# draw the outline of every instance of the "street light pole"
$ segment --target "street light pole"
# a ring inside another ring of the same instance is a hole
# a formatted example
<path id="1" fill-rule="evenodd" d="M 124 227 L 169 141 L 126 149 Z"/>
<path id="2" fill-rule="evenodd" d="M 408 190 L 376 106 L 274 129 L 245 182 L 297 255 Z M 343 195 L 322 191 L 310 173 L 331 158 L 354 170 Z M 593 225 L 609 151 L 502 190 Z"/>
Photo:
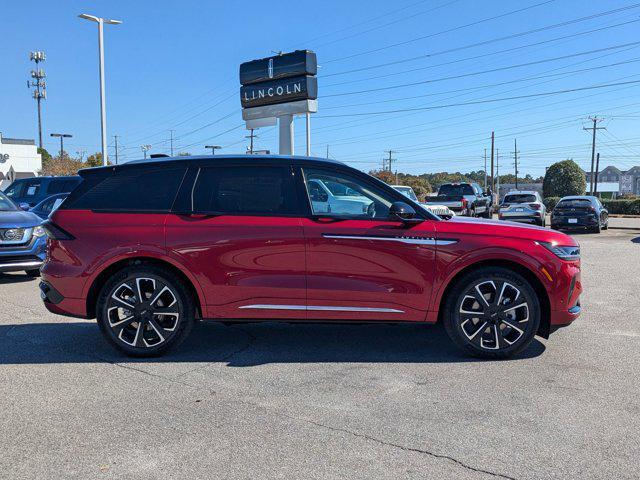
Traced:
<path id="1" fill-rule="evenodd" d="M 50 136 L 53 137 L 59 137 L 60 139 L 60 151 L 59 158 L 62 159 L 63 157 L 64 152 L 63 141 L 64 138 L 72 138 L 71 134 L 51 133 Z"/>
<path id="2" fill-rule="evenodd" d="M 215 150 L 223 148 L 221 146 L 217 145 L 206 145 L 205 148 L 210 149 L 211 149 L 212 153 L 212 155 L 215 155 Z"/>
<path id="3" fill-rule="evenodd" d="M 101 138 L 103 165 L 107 166 L 108 162 L 107 142 L 106 121 L 106 110 L 105 87 L 104 64 L 103 26 L 105 23 L 113 25 L 121 24 L 123 21 L 102 18 L 86 14 L 80 14 L 79 17 L 85 19 L 96 22 L 98 25 L 99 61 L 100 89 L 101 119 Z"/>

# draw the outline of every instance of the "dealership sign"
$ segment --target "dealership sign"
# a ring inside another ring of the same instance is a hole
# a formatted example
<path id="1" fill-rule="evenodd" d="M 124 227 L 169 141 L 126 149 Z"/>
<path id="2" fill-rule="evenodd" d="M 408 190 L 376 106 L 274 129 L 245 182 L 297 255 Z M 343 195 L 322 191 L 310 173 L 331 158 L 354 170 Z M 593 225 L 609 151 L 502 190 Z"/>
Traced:
<path id="1" fill-rule="evenodd" d="M 293 154 L 293 117 L 299 115 L 307 115 L 307 152 L 310 147 L 309 114 L 317 111 L 318 86 L 317 81 L 317 59 L 315 53 L 307 50 L 300 50 L 247 62 L 240 64 L 239 77 L 241 85 L 240 98 L 243 109 L 242 114 L 248 130 L 276 124 L 278 118 L 280 125 L 280 154 Z"/>

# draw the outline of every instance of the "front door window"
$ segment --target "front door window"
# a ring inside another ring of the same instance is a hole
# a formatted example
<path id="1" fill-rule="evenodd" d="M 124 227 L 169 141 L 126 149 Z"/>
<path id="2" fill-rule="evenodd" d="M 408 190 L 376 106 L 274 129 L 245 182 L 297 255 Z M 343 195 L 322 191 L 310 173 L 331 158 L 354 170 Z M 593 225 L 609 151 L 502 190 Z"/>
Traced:
<path id="1" fill-rule="evenodd" d="M 390 205 L 394 201 L 388 194 L 371 183 L 341 172 L 337 173 L 319 169 L 304 169 L 306 187 L 313 215 L 327 215 L 335 217 L 359 219 L 388 219 Z"/>

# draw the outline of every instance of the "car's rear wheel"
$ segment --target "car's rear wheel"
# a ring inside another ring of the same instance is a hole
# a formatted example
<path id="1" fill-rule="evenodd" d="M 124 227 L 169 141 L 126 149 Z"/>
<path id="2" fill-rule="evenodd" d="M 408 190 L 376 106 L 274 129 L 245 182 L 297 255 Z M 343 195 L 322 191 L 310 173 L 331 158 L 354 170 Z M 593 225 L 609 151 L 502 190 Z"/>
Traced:
<path id="1" fill-rule="evenodd" d="M 456 345 L 471 355 L 486 358 L 509 358 L 524 350 L 531 343 L 540 323 L 540 302 L 533 288 L 526 279 L 514 271 L 500 267 L 483 267 L 461 277 L 449 294 L 446 303 L 443 318 L 446 331 Z"/>
<path id="2" fill-rule="evenodd" d="M 125 268 L 117 273 L 104 285 L 98 298 L 96 310 L 98 323 L 103 333 L 112 345 L 130 356 L 145 357 L 161 355 L 171 348 L 175 347 L 187 337 L 193 325 L 195 309 L 193 299 L 182 281 L 169 271 L 152 265 L 139 265 Z"/>

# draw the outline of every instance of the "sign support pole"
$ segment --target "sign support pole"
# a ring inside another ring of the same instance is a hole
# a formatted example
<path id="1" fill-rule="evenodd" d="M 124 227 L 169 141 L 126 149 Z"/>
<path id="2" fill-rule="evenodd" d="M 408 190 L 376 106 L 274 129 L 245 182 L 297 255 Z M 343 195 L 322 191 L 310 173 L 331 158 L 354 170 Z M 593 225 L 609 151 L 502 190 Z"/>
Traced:
<path id="1" fill-rule="evenodd" d="M 310 114 L 308 111 L 306 114 L 306 156 L 309 157 L 311 156 L 311 129 L 310 118 Z"/>
<path id="2" fill-rule="evenodd" d="M 293 115 L 290 114 L 286 115 L 278 116 L 279 124 L 279 155 L 294 155 L 294 132 Z"/>

